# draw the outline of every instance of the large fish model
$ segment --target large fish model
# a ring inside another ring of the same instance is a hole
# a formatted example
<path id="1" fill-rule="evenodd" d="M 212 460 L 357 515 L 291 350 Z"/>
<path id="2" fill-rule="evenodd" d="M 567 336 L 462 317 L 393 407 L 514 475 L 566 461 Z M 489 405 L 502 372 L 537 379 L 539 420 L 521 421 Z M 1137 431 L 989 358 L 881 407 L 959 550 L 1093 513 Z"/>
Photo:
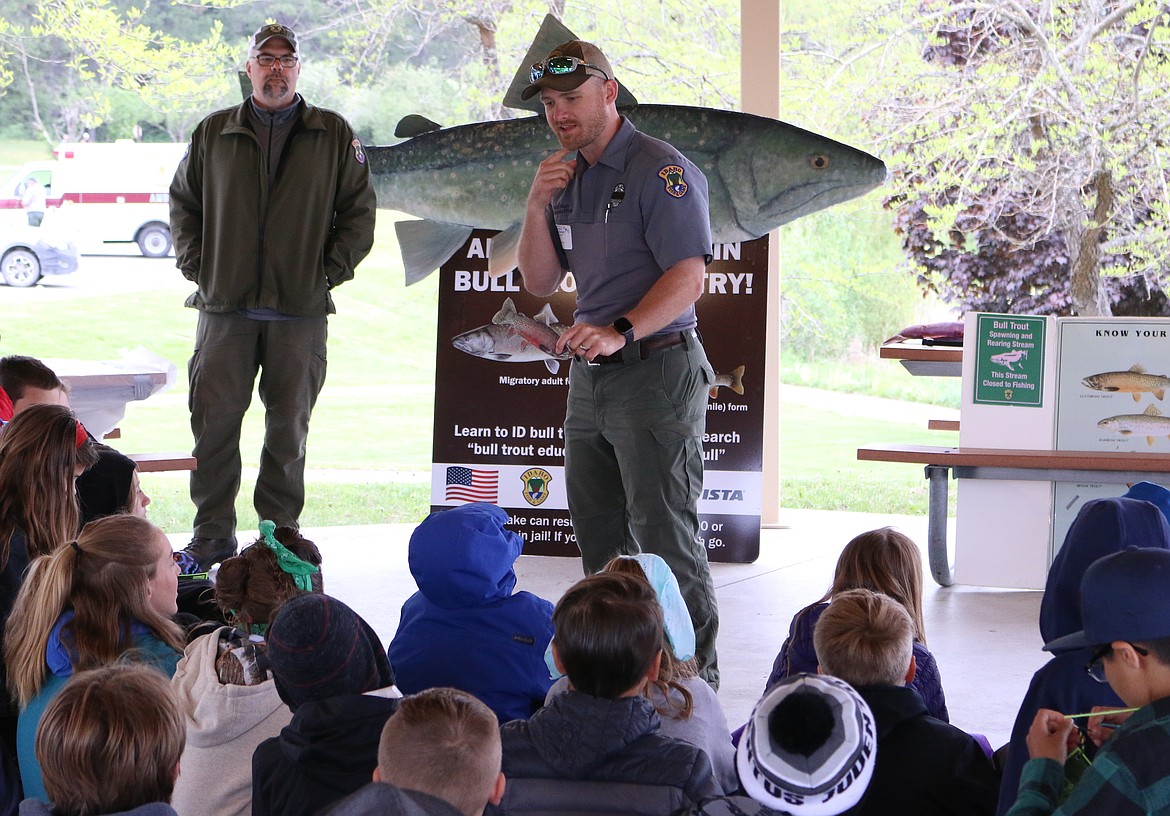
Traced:
<path id="1" fill-rule="evenodd" d="M 516 268 L 516 252 L 527 196 L 537 165 L 560 147 L 542 115 L 444 128 L 420 115 L 409 115 L 400 122 L 394 134 L 407 140 L 391 146 L 364 146 L 380 208 L 402 211 L 423 220 L 395 222 L 408 285 L 427 277 L 462 247 L 474 228 L 500 231 L 489 249 L 489 271 L 496 276 Z M 781 121 L 734 111 L 671 105 L 642 105 L 619 80 L 617 107 L 645 133 L 669 141 L 701 169 L 708 181 L 713 242 L 717 244 L 753 240 L 792 220 L 865 194 L 881 185 L 888 176 L 883 161 L 863 151 Z M 522 101 L 519 94 L 529 83 L 529 66 L 577 35 L 548 14 L 514 76 L 503 101 L 505 106 L 539 112 L 539 96 Z M 244 99 L 252 94 L 250 78 L 243 71 L 237 73 Z"/>
<path id="2" fill-rule="evenodd" d="M 1101 391 L 1130 393 L 1135 402 L 1139 401 L 1141 393 L 1151 393 L 1159 400 L 1163 399 L 1167 388 L 1170 388 L 1170 377 L 1147 373 L 1140 364 L 1136 364 L 1126 371 L 1104 372 L 1084 377 L 1081 384 L 1091 389 Z"/>
<path id="3" fill-rule="evenodd" d="M 538 164 L 560 147 L 542 117 L 530 117 L 445 128 L 415 117 L 401 133 L 414 136 L 398 145 L 366 148 L 380 207 L 403 211 L 424 220 L 395 223 L 409 285 L 429 275 L 465 243 L 473 227 L 501 231 L 491 245 L 488 268 L 497 275 L 515 268 L 516 248 L 525 211 L 526 198 Z M 884 163 L 869 154 L 777 120 L 731 111 L 670 105 L 640 105 L 626 113 L 641 131 L 670 142 L 702 169 L 708 181 L 713 242 L 726 243 L 756 239 L 788 221 L 864 194 L 882 184 L 887 174 Z"/>

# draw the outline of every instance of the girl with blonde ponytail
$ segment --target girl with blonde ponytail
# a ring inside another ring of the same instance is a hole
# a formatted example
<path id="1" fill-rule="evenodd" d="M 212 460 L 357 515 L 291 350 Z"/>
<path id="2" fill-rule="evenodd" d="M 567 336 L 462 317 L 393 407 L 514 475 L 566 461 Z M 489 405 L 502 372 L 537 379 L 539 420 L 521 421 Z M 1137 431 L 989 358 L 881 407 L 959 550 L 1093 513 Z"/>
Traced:
<path id="1" fill-rule="evenodd" d="M 160 529 L 144 519 L 129 514 L 96 519 L 84 528 L 78 538 L 33 562 L 6 625 L 4 650 L 9 690 L 21 709 L 16 740 L 25 797 L 42 798 L 46 796 L 33 749 L 36 729 L 43 710 L 74 672 L 108 665 L 121 660 L 134 660 L 153 666 L 170 678 L 182 653 L 183 635 L 171 618 L 177 612 L 177 568 L 170 543 Z"/>

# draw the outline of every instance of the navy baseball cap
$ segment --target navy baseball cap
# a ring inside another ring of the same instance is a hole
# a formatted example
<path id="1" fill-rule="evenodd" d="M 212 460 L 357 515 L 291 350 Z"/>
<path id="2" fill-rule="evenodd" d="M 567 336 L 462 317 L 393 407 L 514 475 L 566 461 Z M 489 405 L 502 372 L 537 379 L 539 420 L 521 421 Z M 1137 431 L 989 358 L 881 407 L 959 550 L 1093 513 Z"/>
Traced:
<path id="1" fill-rule="evenodd" d="M 1092 563 L 1085 572 L 1081 585 L 1082 630 L 1046 643 L 1043 648 L 1047 651 L 1098 646 L 1118 641 L 1138 642 L 1170 637 L 1170 550 L 1132 547 L 1125 550 L 1105 556 Z"/>

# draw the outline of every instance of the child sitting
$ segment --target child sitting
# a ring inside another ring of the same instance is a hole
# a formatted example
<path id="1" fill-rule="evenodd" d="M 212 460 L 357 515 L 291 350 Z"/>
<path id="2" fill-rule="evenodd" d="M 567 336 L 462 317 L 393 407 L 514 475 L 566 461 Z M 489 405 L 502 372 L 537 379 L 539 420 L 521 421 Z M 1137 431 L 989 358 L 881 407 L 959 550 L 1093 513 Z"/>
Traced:
<path id="1" fill-rule="evenodd" d="M 914 628 L 914 653 L 917 670 L 911 685 L 919 692 L 931 716 L 946 722 L 949 718 L 937 662 L 927 647 L 922 604 L 922 565 L 918 548 L 909 537 L 889 527 L 885 527 L 860 534 L 847 543 L 838 559 L 831 588 L 820 600 L 798 612 L 791 622 L 789 633 L 776 659 L 765 689 L 781 678 L 800 672 L 815 673 L 818 663 L 813 643 L 813 634 L 816 623 L 831 598 L 846 590 L 864 588 L 886 594 L 901 603 L 910 615 Z"/>
<path id="2" fill-rule="evenodd" d="M 498 804 L 504 792 L 505 782 L 501 767 L 500 735 L 496 715 L 474 696 L 452 688 L 433 688 L 405 698 L 383 728 L 378 751 L 378 765 L 373 774 L 373 782 L 340 802 L 328 812 L 329 816 L 381 816 L 385 814 L 411 814 L 415 816 L 481 816 L 488 803 Z"/>
<path id="3" fill-rule="evenodd" d="M 731 741 L 726 717 L 715 691 L 698 676 L 697 662 L 694 657 L 695 639 L 692 623 L 676 579 L 666 562 L 655 554 L 643 553 L 635 556 L 617 556 L 605 565 L 602 572 L 623 573 L 648 582 L 654 590 L 664 617 L 664 639 L 658 676 L 646 685 L 642 692 L 654 705 L 661 719 L 660 733 L 689 743 L 703 750 L 711 761 L 716 778 L 724 792 L 732 792 L 738 788 L 735 767 L 735 749 Z M 552 685 L 547 700 L 569 689 L 569 680 L 562 676 Z"/>
<path id="4" fill-rule="evenodd" d="M 251 758 L 260 743 L 277 736 L 290 721 L 292 713 L 279 696 L 272 677 L 262 634 L 267 630 L 273 610 L 288 599 L 304 593 L 303 586 L 320 585 L 320 552 L 294 528 L 277 528 L 271 521 L 261 522 L 261 540 L 219 565 L 216 598 L 225 616 L 241 629 L 223 626 L 190 642 L 171 682 L 183 712 L 188 736 L 182 759 L 183 771 L 175 785 L 173 804 L 184 816 L 249 816 L 252 806 Z"/>
<path id="5" fill-rule="evenodd" d="M 876 754 L 876 726 L 872 712 L 856 690 L 838 678 L 821 675 L 800 674 L 776 683 L 756 705 L 737 749 L 737 768 L 746 794 L 708 800 L 686 811 L 686 816 L 834 816 L 852 809 L 862 798 L 872 778 Z"/>
<path id="6" fill-rule="evenodd" d="M 71 678 L 45 710 L 36 733 L 35 750 L 50 805 L 40 800 L 25 800 L 19 812 L 24 816 L 100 816 L 108 813 L 123 816 L 177 816 L 169 804 L 184 743 L 184 731 L 180 714 L 162 674 L 140 665 L 120 664 L 81 672 Z"/>
<path id="7" fill-rule="evenodd" d="M 903 605 L 888 596 L 859 588 L 836 595 L 815 626 L 814 641 L 822 672 L 844 680 L 856 689 L 872 711 L 877 727 L 877 757 L 872 779 L 856 816 L 882 816 L 899 813 L 923 816 L 957 814 L 988 816 L 994 812 L 999 783 L 987 755 L 972 737 L 956 727 L 930 716 L 919 693 L 910 686 L 917 664 L 913 653 L 914 623 Z"/>
<path id="8" fill-rule="evenodd" d="M 177 612 L 177 569 L 170 544 L 164 533 L 145 519 L 119 514 L 89 523 L 77 539 L 32 563 L 6 627 L 5 654 L 10 689 L 20 705 L 17 740 L 20 771 L 26 797 L 46 797 L 34 751 L 34 736 L 43 711 L 74 672 L 109 665 L 125 656 L 149 664 L 168 678 L 173 674 L 183 646 L 183 635 L 171 619 Z"/>
<path id="9" fill-rule="evenodd" d="M 1063 766 L 1070 747 L 1077 743 L 1077 727 L 1067 715 L 1086 713 L 1038 710 L 1026 740 L 1031 759 L 1024 765 L 1017 800 L 1008 813 L 1012 816 L 1051 814 L 1166 814 L 1170 799 L 1170 774 L 1167 770 L 1165 748 L 1170 727 L 1170 563 L 1170 549 L 1132 548 L 1100 558 L 1086 570 L 1081 585 L 1083 629 L 1046 644 L 1044 649 L 1093 648 L 1086 672 L 1099 682 L 1107 682 L 1133 712 L 1102 713 L 1090 720 L 1089 735 L 1102 746 L 1066 797 L 1067 782 Z"/>
<path id="10" fill-rule="evenodd" d="M 502 725 L 503 770 L 508 780 L 503 807 L 504 813 L 547 812 L 571 806 L 593 812 L 655 813 L 670 813 L 687 804 L 721 793 L 708 756 L 692 745 L 660 734 L 660 719 L 652 703 L 640 694 L 646 683 L 657 678 L 663 642 L 662 611 L 648 582 L 623 574 L 603 573 L 584 578 L 567 591 L 555 608 L 553 652 L 557 668 L 569 677 L 570 689 L 527 719 Z"/>
<path id="11" fill-rule="evenodd" d="M 268 657 L 278 693 L 293 714 L 290 724 L 277 736 L 261 743 L 252 757 L 252 816 L 309 816 L 368 783 L 377 764 L 377 750 L 382 727 L 398 706 L 401 695 L 395 686 L 394 674 L 377 635 L 367 623 L 341 601 L 322 594 L 308 593 L 292 597 L 277 610 L 267 634 Z"/>
<path id="12" fill-rule="evenodd" d="M 552 633 L 552 604 L 530 593 L 514 591 L 517 579 L 513 566 L 525 543 L 519 535 L 504 527 L 509 514 L 493 504 L 471 503 L 433 513 L 414 530 L 409 543 L 409 567 L 420 589 L 403 604 L 399 626 L 387 651 L 400 688 L 406 695 L 437 686 L 455 687 L 473 694 L 494 710 L 501 722 L 527 718 L 542 705 L 551 682 L 543 657 Z"/>

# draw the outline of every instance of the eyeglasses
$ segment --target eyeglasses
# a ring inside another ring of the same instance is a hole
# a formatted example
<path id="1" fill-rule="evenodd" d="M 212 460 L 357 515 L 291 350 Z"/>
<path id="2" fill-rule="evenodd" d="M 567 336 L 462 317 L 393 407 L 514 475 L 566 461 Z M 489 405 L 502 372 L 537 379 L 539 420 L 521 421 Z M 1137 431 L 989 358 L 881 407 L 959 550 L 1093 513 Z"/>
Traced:
<path id="1" fill-rule="evenodd" d="M 538 62 L 533 64 L 530 69 L 530 82 L 536 82 L 546 74 L 557 76 L 572 74 L 579 68 L 592 69 L 608 82 L 611 78 L 605 71 L 597 66 L 586 62 L 576 57 L 566 56 L 550 57 L 545 63 Z"/>
<path id="2" fill-rule="evenodd" d="M 271 68 L 278 61 L 283 68 L 290 69 L 298 65 L 299 59 L 297 55 L 286 55 L 278 56 L 270 54 L 259 54 L 252 58 L 261 66 L 267 68 Z"/>
<path id="3" fill-rule="evenodd" d="M 1104 683 L 1108 682 L 1105 675 L 1104 660 L 1113 650 L 1112 645 L 1107 644 L 1098 649 L 1086 665 L 1085 670 L 1093 680 L 1100 683 Z M 1131 643 L 1130 645 L 1140 656 L 1148 656 L 1149 652 L 1148 650 Z"/>

